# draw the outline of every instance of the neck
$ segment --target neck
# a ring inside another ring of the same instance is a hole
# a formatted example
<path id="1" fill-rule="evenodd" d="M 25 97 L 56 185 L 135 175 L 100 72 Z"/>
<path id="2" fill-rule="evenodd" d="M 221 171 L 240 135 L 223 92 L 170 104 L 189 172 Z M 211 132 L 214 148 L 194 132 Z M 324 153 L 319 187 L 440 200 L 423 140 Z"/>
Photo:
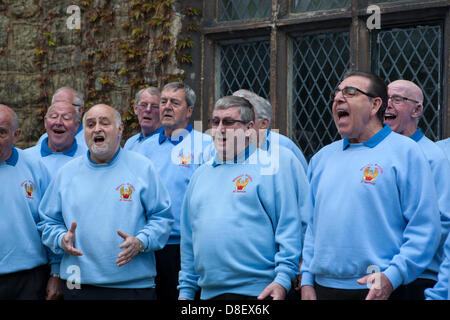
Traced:
<path id="1" fill-rule="evenodd" d="M 111 160 L 119 149 L 119 145 L 117 145 L 114 151 L 114 152 L 106 154 L 94 154 L 90 149 L 89 153 L 92 161 L 98 164 L 105 164 L 111 161 Z"/>
<path id="2" fill-rule="evenodd" d="M 354 138 L 349 138 L 350 143 L 362 143 L 370 139 L 371 138 L 384 127 L 383 126 L 379 121 L 374 121 L 372 122 L 367 124 L 367 125 L 364 130 L 358 137 Z"/>
<path id="3" fill-rule="evenodd" d="M 74 141 L 73 137 L 69 145 L 61 145 L 53 144 L 50 140 L 50 138 L 47 143 L 47 144 L 51 151 L 60 153 L 63 152 L 64 152 L 69 149 L 72 145 Z"/>
<path id="4" fill-rule="evenodd" d="M 164 135 L 167 137 L 171 137 L 176 135 L 182 131 L 183 130 L 185 130 L 188 125 L 188 122 L 181 126 L 175 128 L 165 127 L 164 128 Z"/>
<path id="5" fill-rule="evenodd" d="M 145 137 L 149 136 L 155 132 L 155 131 L 159 129 L 159 126 L 155 128 L 154 127 L 150 128 L 141 128 L 141 132 L 143 137 Z"/>

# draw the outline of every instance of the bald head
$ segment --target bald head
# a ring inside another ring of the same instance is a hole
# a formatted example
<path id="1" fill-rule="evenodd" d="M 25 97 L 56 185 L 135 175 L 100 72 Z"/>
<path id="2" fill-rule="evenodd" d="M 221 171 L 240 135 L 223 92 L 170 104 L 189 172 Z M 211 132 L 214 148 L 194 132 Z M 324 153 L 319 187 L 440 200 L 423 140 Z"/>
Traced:
<path id="1" fill-rule="evenodd" d="M 392 82 L 388 85 L 388 89 L 396 89 L 396 91 L 400 92 L 400 91 L 404 94 L 403 96 L 414 100 L 421 104 L 423 103 L 423 93 L 421 88 L 413 82 L 406 80 L 397 80 Z"/>
<path id="2" fill-rule="evenodd" d="M 120 142 L 123 130 L 123 126 L 119 112 L 110 106 L 103 104 L 98 104 L 89 109 L 83 117 L 83 127 L 84 125 L 86 143 L 89 149 L 91 158 L 95 163 L 107 163 L 112 159 L 120 146 Z"/>
<path id="3" fill-rule="evenodd" d="M 6 161 L 11 155 L 13 146 L 16 142 L 20 134 L 20 129 L 18 129 L 18 121 L 16 113 L 12 109 L 5 105 L 0 104 L 0 162 Z"/>

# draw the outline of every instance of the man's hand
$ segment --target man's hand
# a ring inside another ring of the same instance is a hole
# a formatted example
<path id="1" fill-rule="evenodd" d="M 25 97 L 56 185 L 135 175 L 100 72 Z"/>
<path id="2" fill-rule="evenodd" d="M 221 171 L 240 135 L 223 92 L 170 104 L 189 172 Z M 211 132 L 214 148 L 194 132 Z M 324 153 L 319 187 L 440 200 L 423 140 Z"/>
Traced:
<path id="1" fill-rule="evenodd" d="M 67 253 L 71 255 L 78 256 L 82 256 L 83 254 L 82 252 L 74 247 L 75 235 L 75 230 L 77 226 L 76 222 L 72 222 L 70 229 L 63 237 L 62 240 L 62 249 Z"/>
<path id="2" fill-rule="evenodd" d="M 59 277 L 55 277 L 51 276 L 48 281 L 46 291 L 46 295 L 45 299 L 48 300 L 59 300 L 61 299 L 63 295 L 62 290 L 63 281 Z"/>
<path id="3" fill-rule="evenodd" d="M 131 261 L 131 259 L 135 257 L 139 252 L 140 251 L 141 241 L 135 237 L 124 233 L 122 231 L 118 230 L 118 235 L 122 237 L 125 241 L 121 244 L 119 248 L 124 249 L 119 253 L 118 258 L 115 263 L 120 267 Z"/>
<path id="4" fill-rule="evenodd" d="M 392 285 L 388 278 L 382 272 L 376 272 L 378 273 L 373 273 L 357 280 L 358 284 L 370 284 L 370 289 L 368 295 L 366 296 L 366 300 L 387 300 L 393 291 Z"/>
<path id="5" fill-rule="evenodd" d="M 278 283 L 272 282 L 263 290 L 257 298 L 259 300 L 263 300 L 270 296 L 274 300 L 284 300 L 284 299 L 286 295 L 286 289 Z"/>
<path id="6" fill-rule="evenodd" d="M 304 300 L 317 300 L 317 298 L 316 293 L 314 287 L 309 285 L 306 285 L 301 287 L 301 299 Z"/>

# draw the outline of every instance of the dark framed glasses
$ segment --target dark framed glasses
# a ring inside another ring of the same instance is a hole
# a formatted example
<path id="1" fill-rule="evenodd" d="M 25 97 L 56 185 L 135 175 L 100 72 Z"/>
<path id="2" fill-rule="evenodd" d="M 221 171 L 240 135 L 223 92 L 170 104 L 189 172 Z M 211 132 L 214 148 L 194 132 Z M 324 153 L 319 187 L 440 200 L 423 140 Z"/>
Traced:
<path id="1" fill-rule="evenodd" d="M 241 123 L 245 124 L 249 122 L 250 121 L 239 120 L 228 118 L 221 119 L 217 118 L 212 118 L 214 119 L 210 119 L 209 122 L 210 126 L 214 128 L 217 128 L 220 124 L 222 121 L 222 126 L 226 128 L 230 128 L 230 127 L 234 126 L 235 123 Z"/>
<path id="2" fill-rule="evenodd" d="M 409 101 L 413 102 L 417 104 L 419 104 L 419 102 L 415 100 L 406 97 L 395 95 L 393 96 L 389 96 L 388 99 L 392 101 L 392 103 L 397 105 L 403 103 L 405 101 Z"/>
<path id="3" fill-rule="evenodd" d="M 349 86 L 347 86 L 341 89 L 337 88 L 331 94 L 331 99 L 334 100 L 334 99 L 339 92 L 342 92 L 343 97 L 347 98 L 351 98 L 355 96 L 358 92 L 363 94 L 372 98 L 373 98 L 377 97 L 373 94 L 365 92 L 355 87 Z"/>

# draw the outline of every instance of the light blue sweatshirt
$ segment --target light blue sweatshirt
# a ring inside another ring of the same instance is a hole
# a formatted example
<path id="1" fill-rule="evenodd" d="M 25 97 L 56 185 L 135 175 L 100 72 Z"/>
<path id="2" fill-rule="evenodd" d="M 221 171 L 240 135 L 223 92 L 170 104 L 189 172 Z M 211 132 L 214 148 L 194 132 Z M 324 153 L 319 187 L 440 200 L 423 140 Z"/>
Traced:
<path id="1" fill-rule="evenodd" d="M 450 237 L 448 237 L 445 243 L 444 248 L 444 258 L 439 270 L 438 280 L 434 287 L 425 290 L 425 294 L 426 300 L 450 300 L 450 281 L 449 283 L 450 275 Z"/>
<path id="2" fill-rule="evenodd" d="M 85 154 L 87 150 L 84 145 L 79 146 L 75 138 L 71 147 L 67 150 L 63 152 L 54 152 L 49 148 L 48 143 L 48 137 L 46 137 L 41 144 L 38 144 L 32 147 L 25 149 L 24 152 L 29 155 L 35 159 L 42 159 L 42 161 L 48 170 L 51 177 L 52 178 L 61 167 L 67 162 Z"/>
<path id="3" fill-rule="evenodd" d="M 108 164 L 96 164 L 90 158 L 88 153 L 69 162 L 61 168 L 50 184 L 39 208 L 39 213 L 42 220 L 38 225 L 42 233 L 43 243 L 56 253 L 64 253 L 61 263 L 61 278 L 66 279 L 72 275 L 72 266 L 77 266 L 81 272 L 81 284 L 118 288 L 143 288 L 154 287 L 154 278 L 156 274 L 154 251 L 162 248 L 167 240 L 173 220 L 171 213 L 169 196 L 151 162 L 140 154 L 120 149 Z M 123 267 L 117 267 L 116 261 L 121 250 L 119 246 L 125 241 L 117 234 L 118 230 L 138 238 L 144 244 L 145 252 L 139 254 Z M 77 224 L 74 246 L 82 252 L 82 256 L 67 255 L 62 248 L 62 239 L 74 220 Z"/>
<path id="4" fill-rule="evenodd" d="M 189 183 L 191 176 L 199 166 L 209 160 L 211 156 L 210 147 L 212 140 L 210 136 L 194 130 L 190 124 L 176 136 L 168 138 L 164 134 L 164 129 L 158 134 L 142 143 L 140 152 L 150 159 L 155 166 L 171 197 L 172 211 L 174 218 L 174 224 L 167 244 L 180 244 L 180 215 L 182 203 L 186 189 Z"/>
<path id="5" fill-rule="evenodd" d="M 437 281 L 440 263 L 441 265 L 444 253 L 443 250 L 444 244 L 448 236 L 450 228 L 450 163 L 440 148 L 433 142 L 424 135 L 419 128 L 410 138 L 417 142 L 419 146 L 422 150 L 425 157 L 429 162 L 435 185 L 436 192 L 438 200 L 438 206 L 440 214 L 441 226 L 441 240 L 437 251 L 431 263 L 425 271 L 419 278 L 425 278 Z"/>
<path id="6" fill-rule="evenodd" d="M 49 181 L 49 174 L 41 161 L 30 158 L 24 151 L 13 148 L 11 157 L 0 164 L 0 204 L 2 216 L 0 223 L 0 275 L 31 269 L 49 262 L 46 250 L 42 244 L 40 234 L 37 227 L 39 220 L 38 207 Z M 59 263 L 54 255 L 49 255 L 52 273 L 59 273 Z"/>
<path id="7" fill-rule="evenodd" d="M 436 142 L 436 143 L 444 152 L 449 160 L 450 162 L 450 138 L 446 138 L 448 139 L 441 140 Z"/>
<path id="8" fill-rule="evenodd" d="M 271 145 L 273 144 L 277 144 L 291 150 L 300 162 L 304 169 L 305 173 L 307 172 L 308 168 L 308 164 L 302 152 L 296 144 L 291 140 L 287 137 L 281 134 L 275 132 L 271 130 L 267 130 L 267 138 L 265 142 L 261 147 L 262 149 L 270 151 Z"/>
<path id="9" fill-rule="evenodd" d="M 302 285 L 313 285 L 315 281 L 322 286 L 344 289 L 367 289 L 367 286 L 358 284 L 356 280 L 373 272 L 384 272 L 395 290 L 399 285 L 409 283 L 417 278 L 430 263 L 439 244 L 441 231 L 437 199 L 430 167 L 417 144 L 409 138 L 391 131 L 390 126 L 386 126 L 363 144 L 352 144 L 345 138 L 322 148 L 310 161 L 308 174 L 310 181 L 311 193 L 310 197 L 314 209 L 312 220 L 308 226 L 303 249 Z"/>
<path id="10" fill-rule="evenodd" d="M 155 135 L 157 135 L 162 132 L 163 128 L 161 127 L 160 127 L 151 134 L 145 137 L 142 134 L 142 132 L 138 133 L 139 134 L 134 135 L 127 140 L 123 148 L 124 150 L 128 150 L 135 151 L 141 153 L 140 150 L 141 147 L 143 142 L 152 137 Z"/>
<path id="11" fill-rule="evenodd" d="M 296 196 L 295 180 L 304 178 L 303 170 L 299 168 L 295 177 L 291 168 L 298 167 L 298 161 L 290 151 L 280 157 L 280 166 L 271 174 L 261 174 L 264 170 L 262 163 L 269 164 L 270 154 L 251 145 L 232 163 L 223 163 L 217 156 L 201 167 L 193 175 L 184 199 L 181 220 L 181 270 L 179 274 L 179 282 L 180 298 L 193 299 L 197 290 L 201 287 L 201 298 L 205 300 L 224 293 L 232 293 L 253 296 L 258 296 L 270 283 L 276 282 L 289 291 L 291 282 L 299 272 L 298 267 L 301 250 L 301 221 Z"/>

